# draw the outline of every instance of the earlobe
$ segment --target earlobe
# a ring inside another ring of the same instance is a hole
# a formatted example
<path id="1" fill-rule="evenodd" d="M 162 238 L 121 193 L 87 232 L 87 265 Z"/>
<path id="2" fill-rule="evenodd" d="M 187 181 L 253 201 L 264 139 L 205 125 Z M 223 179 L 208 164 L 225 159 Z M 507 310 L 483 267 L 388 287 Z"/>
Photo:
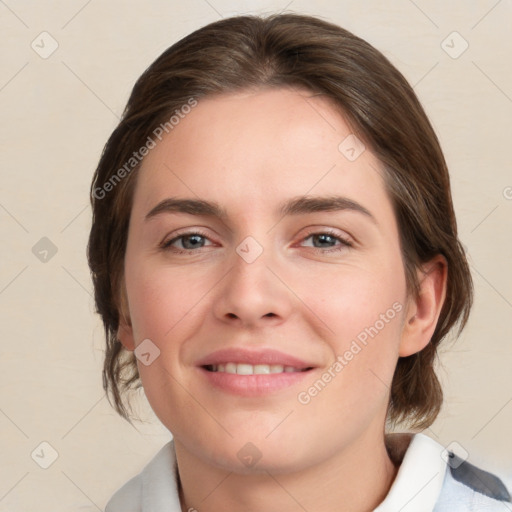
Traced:
<path id="1" fill-rule="evenodd" d="M 117 339 L 119 340 L 126 350 L 133 351 L 135 347 L 132 324 L 129 315 L 129 310 L 125 286 L 123 281 L 121 294 L 120 292 L 119 324 L 117 332 Z"/>
<path id="2" fill-rule="evenodd" d="M 405 357 L 421 351 L 430 341 L 435 330 L 446 296 L 448 265 L 443 255 L 438 255 L 423 266 L 418 272 L 419 286 L 420 290 L 417 298 L 411 298 L 407 309 L 399 351 L 400 357 Z"/>
<path id="3" fill-rule="evenodd" d="M 117 338 L 121 343 L 124 347 L 126 349 L 130 351 L 134 351 L 135 347 L 133 335 L 133 331 L 131 325 L 129 325 L 123 320 L 121 320 L 118 329 L 117 334 Z"/>

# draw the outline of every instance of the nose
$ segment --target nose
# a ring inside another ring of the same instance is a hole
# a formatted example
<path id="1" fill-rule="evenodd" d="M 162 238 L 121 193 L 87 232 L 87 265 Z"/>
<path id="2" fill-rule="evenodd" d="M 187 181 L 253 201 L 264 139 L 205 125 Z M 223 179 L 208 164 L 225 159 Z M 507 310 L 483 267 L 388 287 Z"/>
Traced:
<path id="1" fill-rule="evenodd" d="M 276 259 L 272 257 L 271 250 L 264 248 L 262 253 L 253 261 L 249 258 L 245 258 L 235 251 L 232 257 L 232 265 L 217 287 L 214 302 L 214 315 L 223 322 L 247 328 L 254 328 L 280 324 L 290 315 L 293 309 L 293 293 L 288 287 L 280 271 L 281 267 Z"/>

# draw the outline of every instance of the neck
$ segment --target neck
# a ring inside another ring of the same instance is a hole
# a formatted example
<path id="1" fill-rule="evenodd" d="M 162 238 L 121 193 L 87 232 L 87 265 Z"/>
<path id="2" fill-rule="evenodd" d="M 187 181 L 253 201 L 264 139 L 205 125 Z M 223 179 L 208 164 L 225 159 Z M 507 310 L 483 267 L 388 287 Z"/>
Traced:
<path id="1" fill-rule="evenodd" d="M 304 512 L 304 510 L 321 510 L 325 512 L 351 512 L 372 511 L 384 500 L 396 476 L 398 468 L 390 459 L 383 434 L 373 440 L 364 436 L 331 457 L 314 466 L 306 467 L 296 472 L 280 473 L 267 470 L 252 474 L 243 474 L 227 471 L 195 456 L 185 446 L 175 439 L 175 447 L 179 471 L 180 487 L 180 498 L 183 512 L 196 510 L 200 512 L 233 512 L 241 510 L 279 510 L 283 512 Z"/>

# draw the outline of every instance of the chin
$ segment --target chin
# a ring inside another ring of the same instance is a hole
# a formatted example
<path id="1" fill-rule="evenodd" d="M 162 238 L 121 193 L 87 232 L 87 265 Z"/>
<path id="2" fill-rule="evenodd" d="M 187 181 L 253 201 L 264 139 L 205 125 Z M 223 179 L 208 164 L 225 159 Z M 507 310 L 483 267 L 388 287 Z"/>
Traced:
<path id="1" fill-rule="evenodd" d="M 304 453 L 303 449 L 311 446 L 304 437 L 302 443 L 298 448 L 292 439 L 276 436 L 274 440 L 266 439 L 264 435 L 259 437 L 243 435 L 245 436 L 231 438 L 222 445 L 216 443 L 212 449 L 211 445 L 202 445 L 202 452 L 201 456 L 205 462 L 216 466 L 221 469 L 239 474 L 275 474 L 293 472 L 315 463 L 312 454 Z"/>

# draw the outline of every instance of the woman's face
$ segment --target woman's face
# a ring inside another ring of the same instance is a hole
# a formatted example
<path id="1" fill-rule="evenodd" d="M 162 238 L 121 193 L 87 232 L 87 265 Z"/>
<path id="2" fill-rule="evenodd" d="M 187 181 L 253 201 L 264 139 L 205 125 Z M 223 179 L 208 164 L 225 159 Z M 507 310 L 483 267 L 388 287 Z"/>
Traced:
<path id="1" fill-rule="evenodd" d="M 130 325 L 121 325 L 119 336 L 126 348 L 136 349 L 139 370 L 147 398 L 156 414 L 183 447 L 202 460 L 235 471 L 249 471 L 255 462 L 260 469 L 283 470 L 310 466 L 366 436 L 382 435 L 393 372 L 398 358 L 405 351 L 402 330 L 407 308 L 405 279 L 396 220 L 382 180 L 383 169 L 370 150 L 362 147 L 345 121 L 324 98 L 304 91 L 277 89 L 218 96 L 201 100 L 147 155 L 140 170 L 133 203 L 125 262 L 125 277 Z M 187 207 L 170 201 L 188 200 Z"/>

